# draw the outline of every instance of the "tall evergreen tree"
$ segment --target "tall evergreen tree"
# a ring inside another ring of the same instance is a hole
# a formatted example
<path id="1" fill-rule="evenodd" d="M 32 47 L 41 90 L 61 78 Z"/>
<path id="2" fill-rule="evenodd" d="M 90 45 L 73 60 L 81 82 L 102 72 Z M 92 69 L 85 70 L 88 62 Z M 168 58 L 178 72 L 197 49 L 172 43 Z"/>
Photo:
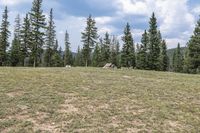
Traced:
<path id="1" fill-rule="evenodd" d="M 16 36 L 15 36 L 12 42 L 12 44 L 10 52 L 11 56 L 10 54 L 11 58 L 11 60 L 10 61 L 12 66 L 19 66 L 20 64 L 20 43 Z"/>
<path id="2" fill-rule="evenodd" d="M 110 36 L 108 32 L 106 32 L 105 36 L 102 43 L 101 50 L 101 58 L 103 65 L 104 65 L 109 62 L 110 62 L 110 56 L 111 42 Z"/>
<path id="3" fill-rule="evenodd" d="M 123 43 L 124 41 L 122 52 L 121 59 L 122 63 L 121 61 L 123 67 L 133 67 L 133 69 L 136 65 L 135 56 L 135 48 L 133 38 L 131 33 L 131 29 L 129 24 L 128 22 L 124 30 L 124 36 L 122 37 Z"/>
<path id="4" fill-rule="evenodd" d="M 98 44 L 96 44 L 95 48 L 93 53 L 92 64 L 94 67 L 99 67 L 100 63 L 100 61 L 101 53 L 100 48 Z"/>
<path id="5" fill-rule="evenodd" d="M 77 66 L 81 66 L 81 53 L 80 46 L 78 46 L 77 53 L 75 57 L 75 60 L 74 65 Z"/>
<path id="6" fill-rule="evenodd" d="M 167 46 L 165 40 L 163 40 L 161 44 L 161 48 L 160 59 L 160 70 L 163 71 L 167 71 L 169 67 L 169 58 L 167 54 Z"/>
<path id="7" fill-rule="evenodd" d="M 175 66 L 176 54 L 177 50 L 176 49 L 173 53 L 172 62 L 172 68 L 174 72 L 175 70 L 174 71 Z"/>
<path id="8" fill-rule="evenodd" d="M 120 44 L 118 39 L 116 44 L 116 48 L 117 60 L 116 65 L 119 69 L 121 66 L 121 58 L 120 45 Z"/>
<path id="9" fill-rule="evenodd" d="M 149 21 L 150 26 L 149 31 L 149 41 L 148 52 L 149 50 L 148 58 L 149 56 L 148 61 L 148 68 L 151 70 L 159 70 L 160 68 L 159 60 L 160 56 L 160 37 L 158 33 L 157 26 L 157 20 L 154 13 L 153 13 L 151 18 L 150 19 L 150 23 Z"/>
<path id="10" fill-rule="evenodd" d="M 78 45 L 77 53 L 75 57 L 75 64 L 74 62 L 75 66 L 84 66 L 84 61 L 82 51 L 82 50 Z"/>
<path id="11" fill-rule="evenodd" d="M 188 43 L 188 47 L 187 62 L 188 72 L 191 73 L 199 73 L 200 71 L 200 18 L 197 22 L 196 26 L 194 30 L 193 34 L 190 39 Z"/>
<path id="12" fill-rule="evenodd" d="M 44 29 L 46 29 L 45 16 L 44 14 L 43 16 L 42 4 L 42 0 L 34 0 L 32 6 L 32 8 L 30 14 L 32 30 L 32 34 L 33 40 L 31 48 L 31 56 L 33 60 L 33 66 L 35 67 L 41 64 L 42 53 L 43 53 L 44 38 L 45 32 L 44 34 Z"/>
<path id="13" fill-rule="evenodd" d="M 119 42 L 115 36 L 113 36 L 111 41 L 111 45 L 110 48 L 111 46 L 110 51 L 110 62 L 118 67 L 120 67 L 120 60 L 119 55 L 120 57 L 119 53 L 120 55 L 119 50 Z"/>
<path id="14" fill-rule="evenodd" d="M 6 6 L 3 13 L 1 26 L 0 29 L 0 66 L 2 66 L 6 64 L 6 52 L 8 46 L 9 48 L 9 43 L 8 41 L 10 33 L 9 28 L 8 15 L 8 11 L 7 6 Z"/>
<path id="15" fill-rule="evenodd" d="M 145 69 L 149 69 L 147 68 L 148 64 L 147 50 L 148 42 L 149 42 L 148 38 L 148 34 L 146 30 L 145 31 L 142 35 L 141 43 L 143 43 L 139 46 L 138 46 L 137 61 L 137 68 L 140 69 L 144 70 Z"/>
<path id="16" fill-rule="evenodd" d="M 64 59 L 64 63 L 65 67 L 67 65 L 72 65 L 73 58 L 72 53 L 70 49 L 69 35 L 67 31 L 66 30 L 65 37 L 65 50 Z"/>
<path id="17" fill-rule="evenodd" d="M 174 59 L 173 64 L 173 68 L 174 66 L 173 70 L 176 72 L 183 72 L 183 55 L 181 51 L 180 45 L 179 42 L 176 50 L 174 54 L 173 61 Z"/>
<path id="18" fill-rule="evenodd" d="M 14 38 L 12 42 L 11 53 L 11 65 L 14 66 L 19 66 L 23 64 L 22 59 L 21 61 L 22 57 L 21 44 L 21 28 L 20 17 L 18 14 L 15 20 L 14 36 Z"/>
<path id="19" fill-rule="evenodd" d="M 59 45 L 57 40 L 56 40 L 53 51 L 53 54 L 51 60 L 51 66 L 54 67 L 63 67 L 63 61 L 62 48 L 60 48 L 62 47 L 58 48 Z"/>
<path id="20" fill-rule="evenodd" d="M 22 25 L 21 34 L 21 55 L 22 53 L 21 57 L 21 61 L 23 61 L 23 66 L 28 65 L 29 65 L 28 63 L 27 65 L 25 60 L 28 56 L 29 58 L 29 52 L 32 45 L 33 40 L 31 30 L 32 32 L 30 21 L 29 15 L 27 13 L 26 16 L 24 19 L 24 21 Z"/>
<path id="21" fill-rule="evenodd" d="M 83 57 L 85 61 L 85 66 L 88 67 L 86 66 L 90 65 L 91 53 L 93 48 L 96 43 L 97 39 L 98 39 L 97 28 L 95 25 L 96 23 L 94 19 L 93 20 L 91 15 L 89 15 L 89 17 L 87 19 L 87 25 L 84 31 L 83 33 L 82 31 L 82 35 L 83 49 Z"/>
<path id="22" fill-rule="evenodd" d="M 56 37 L 55 24 L 53 20 L 53 9 L 51 9 L 50 12 L 49 20 L 46 32 L 46 38 L 45 42 L 46 40 L 45 47 L 44 62 L 44 66 L 49 67 L 51 66 L 52 62 L 53 49 L 55 45 L 56 41 Z"/>

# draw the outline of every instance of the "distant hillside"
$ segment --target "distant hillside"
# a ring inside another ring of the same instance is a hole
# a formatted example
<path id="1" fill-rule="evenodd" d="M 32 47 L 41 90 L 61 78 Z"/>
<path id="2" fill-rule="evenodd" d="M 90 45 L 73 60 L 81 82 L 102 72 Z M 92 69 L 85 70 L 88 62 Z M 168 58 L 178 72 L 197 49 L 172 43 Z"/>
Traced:
<path id="1" fill-rule="evenodd" d="M 177 48 L 175 48 L 167 50 L 167 53 L 170 59 L 170 64 L 172 64 L 173 55 L 176 49 Z M 183 55 L 186 49 L 186 47 L 182 47 L 181 50 L 182 54 L 183 52 Z"/>

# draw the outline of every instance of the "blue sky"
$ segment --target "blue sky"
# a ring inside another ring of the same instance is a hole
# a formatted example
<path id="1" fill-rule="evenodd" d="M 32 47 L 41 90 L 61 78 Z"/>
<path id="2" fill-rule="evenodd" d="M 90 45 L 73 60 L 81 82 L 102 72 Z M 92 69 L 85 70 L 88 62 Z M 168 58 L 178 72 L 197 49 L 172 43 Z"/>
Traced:
<path id="1" fill-rule="evenodd" d="M 50 8 L 54 8 L 54 17 L 56 25 L 57 37 L 60 45 L 64 48 L 64 36 L 65 30 L 68 30 L 70 37 L 71 47 L 73 51 L 76 51 L 78 45 L 82 46 L 81 39 L 81 33 L 84 29 L 86 19 L 90 13 L 95 19 L 97 23 L 98 31 L 99 35 L 103 36 L 104 32 L 108 32 L 112 35 L 116 35 L 120 39 L 123 33 L 123 28 L 128 21 L 131 24 L 133 36 L 136 43 L 140 43 L 141 35 L 145 29 L 148 29 L 148 24 L 149 18 L 153 12 L 155 12 L 158 20 L 158 28 L 160 29 L 164 39 L 167 41 L 168 48 L 176 47 L 178 42 L 184 47 L 192 33 L 196 22 L 199 18 L 200 12 L 200 5 L 199 0 L 43 0 L 43 6 L 44 14 L 48 15 Z M 13 31 L 14 18 L 15 18 L 17 14 L 21 14 L 21 19 L 30 9 L 32 4 L 32 0 L 0 0 L 0 13 L 2 13 L 6 4 L 8 6 L 9 12 L 10 30 Z M 9 39 L 12 40 L 12 35 Z"/>

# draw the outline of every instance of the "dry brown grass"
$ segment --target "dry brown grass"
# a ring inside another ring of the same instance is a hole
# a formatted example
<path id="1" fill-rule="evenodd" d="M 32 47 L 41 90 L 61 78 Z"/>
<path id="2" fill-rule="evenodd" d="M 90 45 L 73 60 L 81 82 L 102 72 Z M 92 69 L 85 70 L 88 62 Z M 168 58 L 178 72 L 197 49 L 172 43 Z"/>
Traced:
<path id="1" fill-rule="evenodd" d="M 200 75 L 192 75 L 168 73 L 148 71 L 124 70 L 108 70 L 93 68 L 73 68 L 69 69 L 61 68 L 0 68 L 0 132 L 5 133 L 31 133 L 40 132 L 44 133 L 87 132 L 125 132 L 129 133 L 140 132 L 199 132 L 200 130 Z"/>

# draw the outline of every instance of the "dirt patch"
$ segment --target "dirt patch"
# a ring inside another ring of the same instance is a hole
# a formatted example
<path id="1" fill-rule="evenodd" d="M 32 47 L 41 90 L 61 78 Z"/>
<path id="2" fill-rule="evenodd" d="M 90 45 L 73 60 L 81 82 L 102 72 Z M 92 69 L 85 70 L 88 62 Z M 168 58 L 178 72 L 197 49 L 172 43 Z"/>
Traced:
<path id="1" fill-rule="evenodd" d="M 126 76 L 126 75 L 122 77 L 125 79 L 132 79 L 132 77 L 130 76 Z"/>
<path id="2" fill-rule="evenodd" d="M 9 96 L 10 98 L 19 97 L 21 96 L 25 93 L 22 91 L 16 91 L 14 92 L 10 92 L 5 95 Z"/>
<path id="3" fill-rule="evenodd" d="M 137 133 L 141 130 L 140 129 L 134 128 L 127 128 L 127 133 Z"/>
<path id="4" fill-rule="evenodd" d="M 176 129 L 174 128 L 178 129 L 183 127 L 182 126 L 179 122 L 175 121 L 172 121 L 168 120 L 167 122 L 166 120 L 166 125 L 170 126 L 170 128 Z"/>
<path id="5" fill-rule="evenodd" d="M 115 116 L 114 115 L 111 119 L 111 123 L 107 125 L 110 127 L 112 127 L 116 128 L 120 126 L 121 121 Z"/>
<path id="6" fill-rule="evenodd" d="M 77 109 L 74 105 L 66 103 L 67 104 L 62 104 L 60 109 L 57 111 L 60 113 L 64 113 L 68 114 L 77 113 L 78 111 L 78 107 Z"/>
<path id="7" fill-rule="evenodd" d="M 55 123 L 45 122 L 40 122 L 43 121 L 47 118 L 48 118 L 48 114 L 44 112 L 35 112 L 37 113 L 33 116 L 30 116 L 28 112 L 25 110 L 23 111 L 18 114 L 16 114 L 12 116 L 8 116 L 7 120 L 8 119 L 14 119 L 22 121 L 28 121 L 32 123 L 33 124 L 33 128 L 34 132 L 41 131 L 53 132 L 57 132 L 57 131 Z M 12 129 L 7 129 L 4 131 L 10 130 Z"/>
<path id="8" fill-rule="evenodd" d="M 102 109 L 100 110 L 105 109 L 109 109 L 110 105 L 109 107 L 109 104 L 103 104 L 99 106 L 98 109 Z"/>

